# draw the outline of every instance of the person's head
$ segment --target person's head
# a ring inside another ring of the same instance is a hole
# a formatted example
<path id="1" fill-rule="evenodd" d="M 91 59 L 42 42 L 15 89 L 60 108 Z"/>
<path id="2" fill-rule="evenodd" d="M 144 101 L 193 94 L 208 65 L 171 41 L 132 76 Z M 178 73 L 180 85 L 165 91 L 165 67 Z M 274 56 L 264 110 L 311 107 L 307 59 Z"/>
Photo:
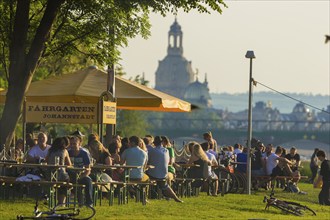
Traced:
<path id="1" fill-rule="evenodd" d="M 273 149 L 273 145 L 272 144 L 268 144 L 266 147 L 265 152 L 267 153 L 271 153 Z"/>
<path id="2" fill-rule="evenodd" d="M 211 131 L 207 131 L 209 132 L 205 132 L 203 135 L 204 140 L 209 141 L 212 139 L 212 135 Z"/>
<path id="3" fill-rule="evenodd" d="M 144 137 L 143 140 L 146 146 L 147 145 L 151 145 L 154 143 L 152 143 L 150 138 L 146 137 Z"/>
<path id="4" fill-rule="evenodd" d="M 20 150 L 23 151 L 24 149 L 24 143 L 23 138 L 22 140 L 21 138 L 17 140 L 16 143 L 15 148 L 16 150 Z"/>
<path id="5" fill-rule="evenodd" d="M 154 139 L 154 145 L 156 146 L 160 146 L 162 143 L 162 138 L 160 136 L 156 136 Z"/>
<path id="6" fill-rule="evenodd" d="M 234 145 L 234 149 L 240 149 L 240 145 L 241 144 L 237 143 Z"/>
<path id="7" fill-rule="evenodd" d="M 26 140 L 33 140 L 33 134 L 31 133 L 26 133 L 26 134 L 25 138 L 26 136 Z"/>
<path id="8" fill-rule="evenodd" d="M 38 141 L 37 142 L 39 146 L 46 146 L 47 141 L 48 139 L 46 134 L 42 132 L 41 131 L 38 135 Z"/>
<path id="9" fill-rule="evenodd" d="M 123 146 L 124 146 L 128 147 L 129 143 L 129 139 L 127 137 L 124 137 L 124 139 L 123 137 L 121 141 L 122 145 Z"/>
<path id="10" fill-rule="evenodd" d="M 130 147 L 134 147 L 138 146 L 139 142 L 139 137 L 135 136 L 131 136 L 130 138 L 129 136 L 129 145 Z"/>
<path id="11" fill-rule="evenodd" d="M 209 142 L 204 142 L 200 144 L 202 145 L 201 146 L 204 151 L 210 150 L 209 149 Z"/>
<path id="12" fill-rule="evenodd" d="M 162 141 L 162 145 L 165 147 L 171 147 L 171 144 L 169 138 L 166 136 L 161 136 Z"/>
<path id="13" fill-rule="evenodd" d="M 279 156 L 281 156 L 283 151 L 283 148 L 280 146 L 278 146 L 275 151 L 275 154 Z"/>
<path id="14" fill-rule="evenodd" d="M 120 135 L 116 135 L 118 134 L 114 135 L 113 135 L 111 139 L 111 142 L 121 142 L 121 139 Z"/>
<path id="15" fill-rule="evenodd" d="M 208 161 L 208 157 L 207 156 L 203 150 L 200 144 L 197 143 L 192 146 L 192 150 L 191 155 L 193 155 L 200 159 L 202 159 L 204 161 Z"/>
<path id="16" fill-rule="evenodd" d="M 319 150 L 319 148 L 315 148 L 314 151 L 315 155 Z"/>
<path id="17" fill-rule="evenodd" d="M 194 141 L 192 141 L 188 143 L 187 146 L 188 149 L 187 149 L 191 154 L 193 150 L 193 146 L 198 143 Z"/>
<path id="18" fill-rule="evenodd" d="M 69 142 L 67 138 L 68 137 L 57 137 L 53 142 L 50 149 L 49 148 L 49 152 L 54 152 L 66 149 L 68 146 Z"/>
<path id="19" fill-rule="evenodd" d="M 290 154 L 293 156 L 297 153 L 297 149 L 294 147 L 293 146 L 290 150 Z"/>
<path id="20" fill-rule="evenodd" d="M 96 140 L 92 140 L 94 141 L 91 141 L 89 145 L 88 145 L 90 153 L 93 159 L 94 158 L 97 162 L 102 162 L 100 161 L 99 160 L 100 156 L 103 152 L 107 151 L 107 150 L 100 141 Z"/>
<path id="21" fill-rule="evenodd" d="M 71 149 L 75 150 L 79 150 L 79 149 L 81 145 L 81 139 L 77 136 L 71 136 L 70 139 L 70 145 Z"/>
<path id="22" fill-rule="evenodd" d="M 139 138 L 139 140 L 138 147 L 147 152 L 147 148 L 145 143 L 144 142 L 142 138 Z"/>
<path id="23" fill-rule="evenodd" d="M 242 153 L 247 153 L 248 152 L 248 148 L 246 147 L 244 147 L 242 151 Z"/>
<path id="24" fill-rule="evenodd" d="M 88 146 L 90 142 L 96 140 L 98 140 L 99 142 L 100 139 L 98 134 L 94 133 L 90 134 L 88 136 L 88 144 L 87 142 Z"/>
<path id="25" fill-rule="evenodd" d="M 146 136 L 145 134 L 145 139 L 146 137 L 149 141 L 150 146 L 152 143 L 153 145 L 154 139 L 154 137 L 152 135 L 148 134 Z"/>
<path id="26" fill-rule="evenodd" d="M 120 146 L 117 144 L 119 143 L 113 142 L 112 141 L 109 145 L 109 150 L 110 154 L 116 154 L 120 152 Z"/>
<path id="27" fill-rule="evenodd" d="M 323 150 L 319 150 L 316 154 L 316 155 L 320 161 L 321 161 L 325 160 L 326 156 L 325 152 Z"/>
<path id="28" fill-rule="evenodd" d="M 265 150 L 265 147 L 263 143 L 261 142 L 259 142 L 258 145 L 258 150 L 262 152 Z"/>

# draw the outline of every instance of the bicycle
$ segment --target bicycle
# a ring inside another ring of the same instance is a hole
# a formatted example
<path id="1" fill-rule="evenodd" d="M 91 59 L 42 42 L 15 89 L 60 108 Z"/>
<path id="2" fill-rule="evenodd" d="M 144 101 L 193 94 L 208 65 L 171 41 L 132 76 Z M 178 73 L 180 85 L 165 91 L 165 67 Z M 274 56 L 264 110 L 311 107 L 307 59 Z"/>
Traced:
<path id="1" fill-rule="evenodd" d="M 287 213 L 292 214 L 298 216 L 303 216 L 304 214 L 315 215 L 316 217 L 316 213 L 310 208 L 304 205 L 299 204 L 299 203 L 282 200 L 280 200 L 274 197 L 272 192 L 270 196 L 270 197 L 265 196 L 263 202 L 267 204 L 266 205 L 265 210 L 269 210 L 269 207 L 273 207 L 281 210 Z"/>
<path id="2" fill-rule="evenodd" d="M 60 204 L 46 211 L 43 211 L 39 209 L 39 205 L 40 201 L 37 197 L 33 212 L 35 216 L 29 216 L 17 215 L 17 220 L 35 219 L 42 220 L 56 219 L 67 220 L 88 220 L 92 218 L 93 218 L 96 213 L 95 209 L 93 207 L 84 205 L 77 205 L 76 203 Z M 43 195 L 42 200 L 46 201 L 44 203 L 46 206 L 48 203 L 48 199 L 49 199 L 47 195 Z"/>

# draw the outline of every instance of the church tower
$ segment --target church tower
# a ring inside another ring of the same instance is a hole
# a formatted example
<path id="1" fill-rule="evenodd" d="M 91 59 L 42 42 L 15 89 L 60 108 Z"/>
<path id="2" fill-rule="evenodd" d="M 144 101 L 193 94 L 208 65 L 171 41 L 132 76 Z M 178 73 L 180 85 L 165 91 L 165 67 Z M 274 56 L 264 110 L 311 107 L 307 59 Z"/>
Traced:
<path id="1" fill-rule="evenodd" d="M 156 76 L 155 89 L 159 90 L 179 98 L 183 98 L 185 90 L 188 85 L 194 81 L 194 73 L 192 69 L 191 62 L 186 59 L 183 55 L 183 33 L 180 26 L 175 18 L 174 23 L 170 27 L 168 34 L 168 41 L 167 54 L 165 58 L 159 62 L 158 67 L 156 71 Z"/>

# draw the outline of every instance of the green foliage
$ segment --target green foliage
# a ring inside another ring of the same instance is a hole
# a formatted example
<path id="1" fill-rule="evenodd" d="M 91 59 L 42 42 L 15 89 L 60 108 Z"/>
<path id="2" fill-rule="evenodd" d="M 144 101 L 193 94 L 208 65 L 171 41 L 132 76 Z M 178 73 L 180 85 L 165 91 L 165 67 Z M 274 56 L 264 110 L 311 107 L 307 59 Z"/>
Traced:
<path id="1" fill-rule="evenodd" d="M 114 63 L 118 60 L 120 56 L 118 48 L 126 46 L 129 38 L 133 38 L 139 34 L 145 38 L 150 35 L 150 30 L 149 15 L 150 11 L 158 12 L 164 15 L 168 12 L 174 12 L 181 7 L 185 11 L 195 9 L 201 12 L 207 12 L 214 10 L 221 13 L 222 11 L 221 7 L 226 5 L 220 0 L 210 0 L 202 2 L 196 0 L 187 2 L 175 0 L 171 1 L 164 1 L 156 0 L 152 1 L 128 0 L 106 0 L 96 1 L 76 0 L 74 1 L 65 1 L 61 6 L 50 33 L 50 37 L 46 44 L 42 57 L 41 63 L 49 62 L 48 64 L 57 65 L 56 69 L 64 66 L 62 64 L 69 64 L 71 55 L 78 56 L 82 56 L 80 61 L 91 59 L 95 64 L 102 65 L 106 63 Z M 0 59 L 4 69 L 8 70 L 9 56 L 9 49 L 13 34 L 14 22 L 16 11 L 16 1 L 2 1 L 0 5 L 0 29 L 1 33 L 0 40 Z M 32 43 L 35 38 L 35 34 L 43 17 L 48 1 L 42 0 L 31 1 L 29 16 L 30 21 L 27 34 L 26 52 L 28 52 Z"/>
<path id="2" fill-rule="evenodd" d="M 150 126 L 145 120 L 146 112 L 142 111 L 122 110 L 117 110 L 117 123 L 118 125 L 116 129 L 119 134 L 124 137 L 128 137 L 134 135 L 142 137 L 149 133 L 148 130 Z"/>
<path id="3" fill-rule="evenodd" d="M 221 13 L 221 7 L 226 7 L 222 0 L 207 0 L 203 1 L 195 0 L 172 0 L 168 1 L 158 0 L 97 0 L 43 0 L 25 1 L 5 0 L 0 2 L 0 79 L 9 80 L 7 100 L 9 104 L 6 105 L 0 120 L 0 143 L 10 142 L 21 112 L 23 101 L 24 93 L 28 88 L 36 72 L 34 80 L 42 79 L 54 74 L 62 73 L 66 68 L 71 69 L 70 64 L 75 63 L 74 67 L 79 67 L 89 62 L 101 66 L 107 64 L 114 65 L 120 58 L 119 48 L 127 46 L 128 40 L 138 35 L 146 38 L 150 33 L 149 12 L 157 12 L 164 15 L 168 12 L 174 12 L 178 9 L 182 9 L 187 12 L 193 9 L 207 13 L 211 10 Z M 1 86 L 8 86 L 0 80 Z"/>

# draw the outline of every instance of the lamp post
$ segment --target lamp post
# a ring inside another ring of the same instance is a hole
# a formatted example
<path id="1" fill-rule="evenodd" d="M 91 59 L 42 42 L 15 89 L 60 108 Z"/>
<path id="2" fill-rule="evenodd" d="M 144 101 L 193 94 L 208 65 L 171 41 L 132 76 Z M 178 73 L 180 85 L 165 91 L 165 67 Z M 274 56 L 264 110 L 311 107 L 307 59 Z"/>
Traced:
<path id="1" fill-rule="evenodd" d="M 250 63 L 249 82 L 249 98 L 248 117 L 248 136 L 247 145 L 248 149 L 247 160 L 247 191 L 246 189 L 247 194 L 251 195 L 251 149 L 252 129 L 252 88 L 253 83 L 252 72 L 252 60 L 255 58 L 254 51 L 247 51 L 245 57 L 249 59 L 250 59 Z"/>

